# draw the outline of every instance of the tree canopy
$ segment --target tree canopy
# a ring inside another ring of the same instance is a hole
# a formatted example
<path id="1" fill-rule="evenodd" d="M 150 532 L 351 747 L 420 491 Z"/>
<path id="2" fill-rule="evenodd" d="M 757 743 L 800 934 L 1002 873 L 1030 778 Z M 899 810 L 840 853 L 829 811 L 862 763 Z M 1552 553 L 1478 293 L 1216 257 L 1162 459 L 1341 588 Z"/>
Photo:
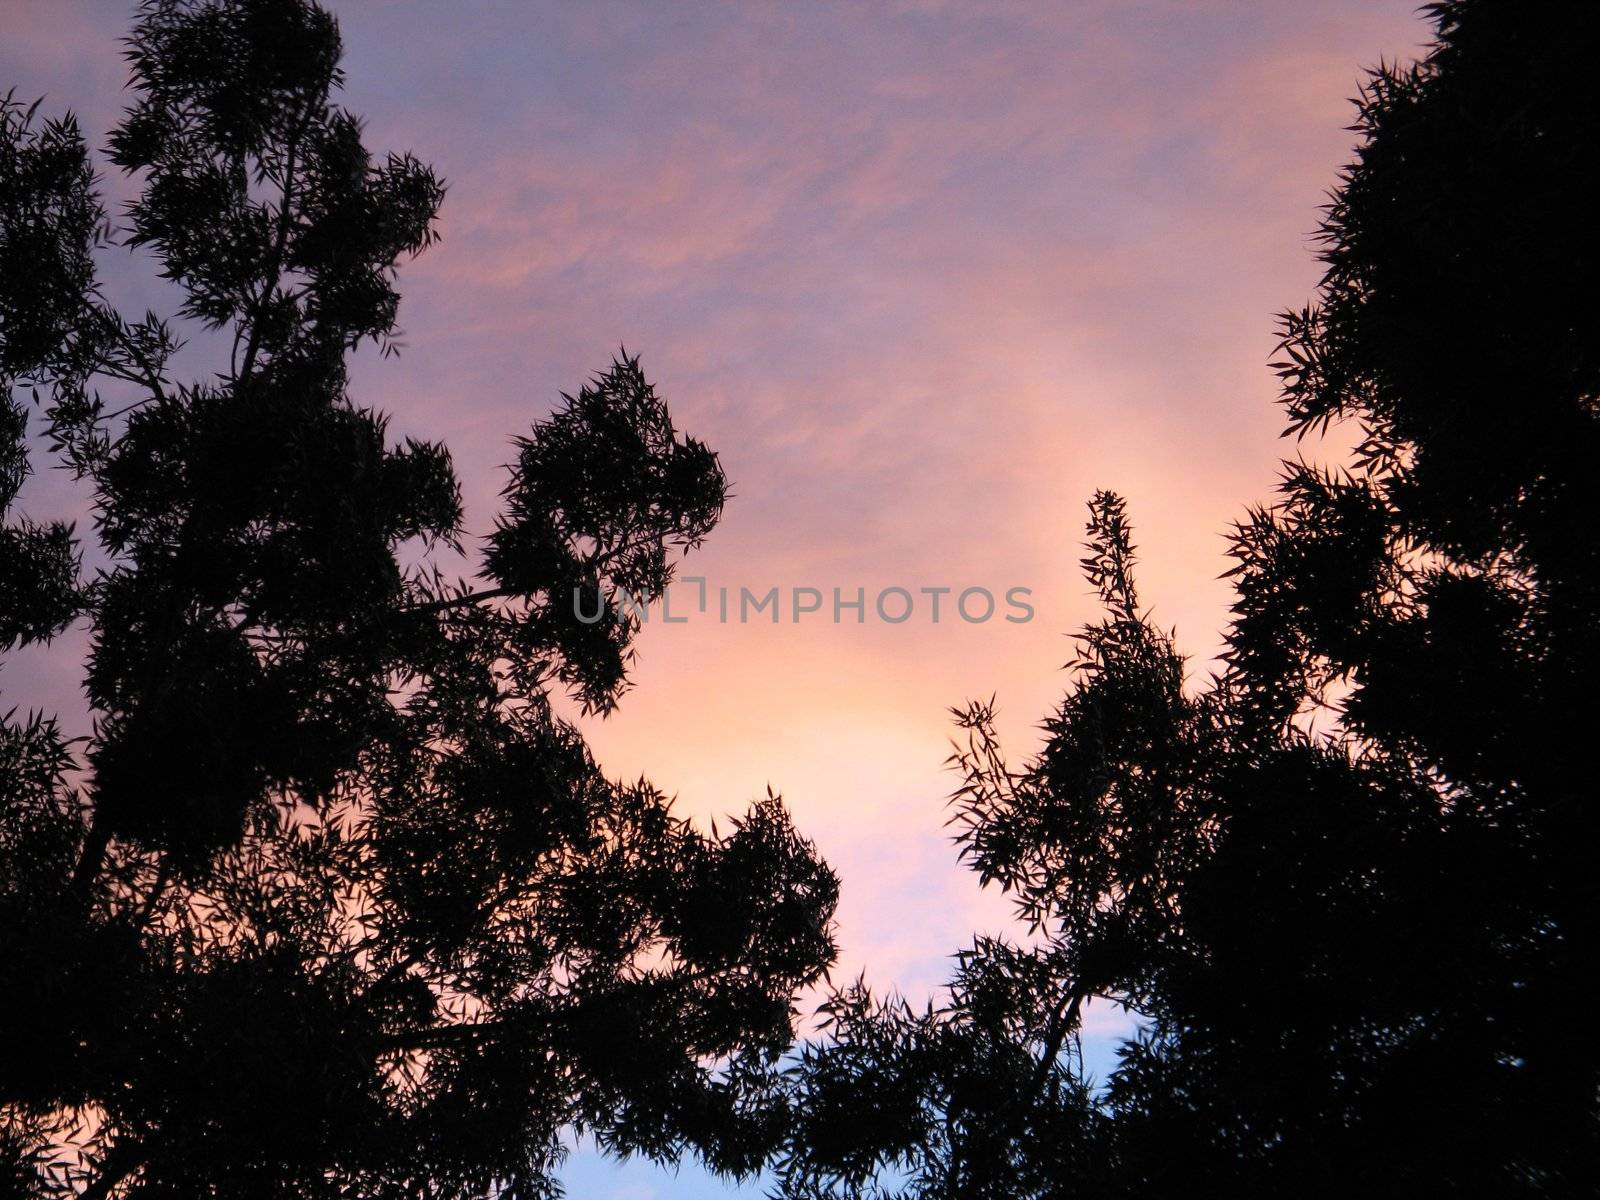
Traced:
<path id="1" fill-rule="evenodd" d="M 1374 70 L 1357 102 L 1358 156 L 1341 176 L 1319 232 L 1325 273 L 1316 303 L 1282 318 L 1283 406 L 1297 438 L 1340 425 L 1355 432 L 1356 453 L 1336 467 L 1288 462 L 1277 502 L 1249 511 L 1232 534 L 1234 604 L 1224 663 L 1209 681 L 1191 682 L 1171 635 L 1151 625 L 1134 589 L 1134 545 L 1122 499 L 1103 492 L 1092 501 L 1086 572 L 1107 613 L 1081 636 L 1075 686 L 1046 724 L 1044 750 L 1018 770 L 1002 757 L 989 705 L 962 710 L 955 814 L 963 859 L 1014 897 L 1028 935 L 973 944 L 940 1001 L 921 1012 L 857 983 L 828 1002 L 833 1037 L 810 1047 L 791 1079 L 796 1118 L 782 1172 L 790 1196 L 1052 1197 L 1074 1195 L 1584 1195 L 1600 1186 L 1600 1039 L 1587 1008 L 1595 967 L 1597 809 L 1589 754 L 1600 674 L 1600 302 L 1593 285 L 1600 261 L 1592 198 L 1600 181 L 1600 113 L 1589 82 L 1600 45 L 1600 10 L 1583 3 L 1459 0 L 1427 6 L 1437 38 L 1422 62 Z M 1076 1049 L 1085 1003 L 1123 1004 L 1142 1018 L 1109 1080 L 1089 1080 Z"/>
<path id="2" fill-rule="evenodd" d="M 614 1150 L 671 1159 L 692 1150 L 717 1172 L 749 1172 L 778 1144 L 785 1111 L 775 1071 L 792 1038 L 793 996 L 830 964 L 836 881 L 770 794 L 721 834 L 695 830 L 650 783 L 607 779 L 554 700 L 565 690 L 589 711 L 608 712 L 626 687 L 638 616 L 603 599 L 658 594 L 718 521 L 727 486 L 715 453 L 679 431 L 636 359 L 624 354 L 520 438 L 499 517 L 478 551 L 467 540 L 459 486 L 445 446 L 391 434 L 387 417 L 350 396 L 347 362 L 363 343 L 394 351 L 397 265 L 433 241 L 443 182 L 409 154 L 371 155 L 357 117 L 338 106 L 341 44 L 334 19 L 310 0 L 149 0 L 126 44 L 133 101 L 106 151 L 140 188 L 125 214 L 106 213 L 85 139 L 71 116 L 47 120 L 8 96 L 0 114 L 0 649 L 88 632 L 84 680 L 93 734 L 70 740 L 52 716 L 8 714 L 0 740 L 0 1190 L 94 1196 L 547 1196 L 572 1129 Z M 169 315 L 119 313 L 97 284 L 96 255 L 115 246 L 141 250 L 182 298 Z M 10 510 L 39 454 L 71 470 L 93 504 L 89 527 L 36 523 Z M 222 370 L 189 379 L 181 350 L 193 338 L 216 350 Z"/>

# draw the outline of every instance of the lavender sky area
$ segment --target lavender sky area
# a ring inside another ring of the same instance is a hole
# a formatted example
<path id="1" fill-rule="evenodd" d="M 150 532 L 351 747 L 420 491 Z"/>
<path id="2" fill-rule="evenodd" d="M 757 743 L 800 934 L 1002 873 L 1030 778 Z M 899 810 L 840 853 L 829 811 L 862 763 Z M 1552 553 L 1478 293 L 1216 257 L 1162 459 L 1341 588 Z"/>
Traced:
<path id="1" fill-rule="evenodd" d="M 957 866 L 944 824 L 951 705 L 995 694 L 1014 756 L 1025 759 L 1066 684 L 1072 631 L 1096 613 L 1076 566 L 1086 500 L 1098 486 L 1126 494 L 1142 551 L 1142 597 L 1206 672 L 1226 617 L 1224 531 L 1249 503 L 1268 499 L 1283 456 L 1271 358 L 1275 312 L 1311 296 L 1317 209 L 1351 147 L 1349 104 L 1365 66 L 1415 54 L 1425 32 L 1412 0 L 987 3 L 545 3 L 342 0 L 349 108 L 366 116 L 369 146 L 416 152 L 450 181 L 439 244 L 402 273 L 404 354 L 357 363 L 356 398 L 394 414 L 393 430 L 448 441 L 464 481 L 471 529 L 490 528 L 511 439 L 626 345 L 671 403 L 678 425 L 718 449 L 736 492 L 722 525 L 684 569 L 729 588 L 867 592 L 868 614 L 718 622 L 715 610 L 645 632 L 634 690 L 614 717 L 586 724 L 598 757 L 615 775 L 647 774 L 695 817 L 735 813 L 771 785 L 843 877 L 840 969 L 926 999 L 974 931 L 1007 932 L 1008 906 Z M 0 0 L 0 80 L 54 115 L 70 107 L 97 141 L 117 119 L 124 73 L 118 50 L 132 7 L 118 0 Z M 687 1166 L 675 1174 L 579 1152 L 567 1175 L 572 1196 L 604 1200 L 737 1194 Z M 994 619 L 972 624 L 923 604 L 897 626 L 870 611 L 879 589 L 977 586 L 1003 599 Z M 72 712 L 79 681 L 25 652 L 6 666 L 11 701 Z M 105 269 L 112 294 L 141 305 L 165 300 L 142 260 L 117 253 Z M 23 497 L 36 518 L 82 506 L 59 473 L 42 472 Z M 1088 1021 L 1090 1061 L 1106 1064 L 1125 1019 L 1102 1011 Z M 1002 620 L 1009 587 L 1031 588 L 1032 621 Z"/>

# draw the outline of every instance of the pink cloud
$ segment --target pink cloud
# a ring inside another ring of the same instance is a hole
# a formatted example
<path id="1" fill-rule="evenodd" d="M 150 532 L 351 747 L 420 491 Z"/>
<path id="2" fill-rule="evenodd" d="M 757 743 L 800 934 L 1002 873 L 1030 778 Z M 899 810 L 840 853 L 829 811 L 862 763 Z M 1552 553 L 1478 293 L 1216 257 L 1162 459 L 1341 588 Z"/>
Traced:
<path id="1" fill-rule="evenodd" d="M 1016 3 L 976 6 L 910 1 L 881 5 L 507 5 L 343 4 L 352 109 L 368 114 L 373 146 L 413 149 L 451 179 L 440 245 L 401 275 L 409 347 L 398 363 L 363 361 L 355 379 L 361 399 L 395 411 L 395 430 L 448 439 L 457 454 L 475 528 L 489 527 L 510 439 L 626 341 L 670 400 L 680 424 L 720 449 L 738 495 L 692 570 L 735 586 L 1030 585 L 1039 614 L 1031 625 L 651 626 L 631 700 L 593 733 L 602 760 L 620 775 L 647 772 L 697 814 L 735 812 L 771 782 L 845 875 L 844 963 L 911 990 L 930 988 L 974 928 L 1003 929 L 1007 908 L 957 867 L 943 826 L 949 705 L 997 691 L 1014 756 L 1024 758 L 1063 687 L 1070 632 L 1095 612 L 1076 570 L 1084 500 L 1100 485 L 1127 492 L 1143 550 L 1143 595 L 1204 667 L 1226 615 L 1222 529 L 1271 486 L 1281 445 L 1270 372 L 1271 312 L 1309 296 L 1318 273 L 1305 236 L 1350 141 L 1346 103 L 1362 64 L 1411 52 L 1421 27 L 1410 3 Z M 6 73 L 111 119 L 120 104 L 120 8 L 15 0 L 7 7 Z"/>

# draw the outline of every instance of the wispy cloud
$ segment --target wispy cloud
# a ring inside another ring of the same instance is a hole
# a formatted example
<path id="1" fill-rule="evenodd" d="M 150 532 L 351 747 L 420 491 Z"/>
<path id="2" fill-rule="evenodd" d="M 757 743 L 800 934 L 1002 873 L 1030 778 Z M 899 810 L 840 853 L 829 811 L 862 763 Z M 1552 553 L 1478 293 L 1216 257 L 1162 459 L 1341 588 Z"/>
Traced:
<path id="1" fill-rule="evenodd" d="M 673 404 L 679 422 L 720 449 L 738 495 L 694 569 L 736 585 L 1031 585 L 1039 615 L 1031 625 L 651 626 L 632 698 L 593 734 L 602 760 L 622 774 L 648 773 L 696 813 L 732 812 L 771 783 L 845 874 L 842 970 L 926 993 L 974 928 L 1003 928 L 1007 909 L 956 867 L 943 825 L 949 704 L 998 691 L 1005 730 L 1020 757 L 1064 686 L 1069 632 L 1094 613 L 1075 567 L 1083 501 L 1099 485 L 1127 492 L 1142 548 L 1144 596 L 1205 665 L 1225 616 L 1222 528 L 1248 502 L 1267 495 L 1282 447 L 1269 370 L 1273 311 L 1308 297 L 1318 274 L 1306 235 L 1350 141 L 1348 105 L 1362 65 L 1411 53 L 1422 31 L 1411 0 L 1012 3 L 438 4 L 342 3 L 353 109 L 366 114 L 374 146 L 414 149 L 451 179 L 442 243 L 403 274 L 408 351 L 397 363 L 364 361 L 355 380 L 364 400 L 396 411 L 396 427 L 451 441 L 479 528 L 492 516 L 509 440 L 626 341 Z M 5 74 L 108 119 L 118 106 L 120 5 L 6 0 Z"/>

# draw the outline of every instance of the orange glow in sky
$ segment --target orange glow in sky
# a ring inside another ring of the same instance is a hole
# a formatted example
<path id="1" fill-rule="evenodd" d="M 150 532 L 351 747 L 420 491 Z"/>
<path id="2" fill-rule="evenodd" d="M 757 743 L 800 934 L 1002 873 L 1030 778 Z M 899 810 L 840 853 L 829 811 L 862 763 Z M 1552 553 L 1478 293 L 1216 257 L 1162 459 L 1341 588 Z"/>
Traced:
<path id="1" fill-rule="evenodd" d="M 957 865 L 945 826 L 951 706 L 994 693 L 1017 761 L 1069 682 L 1070 634 L 1096 612 L 1078 568 L 1085 502 L 1098 486 L 1126 494 L 1140 547 L 1142 598 L 1205 672 L 1226 615 L 1224 531 L 1248 504 L 1269 498 L 1285 443 L 1270 369 L 1275 312 L 1307 301 L 1319 275 L 1310 234 L 1351 143 L 1349 104 L 1366 65 L 1414 55 L 1425 31 L 1412 0 L 1047 2 L 430 4 L 415 0 L 344 0 L 348 106 L 367 117 L 369 146 L 412 150 L 450 181 L 439 244 L 401 274 L 403 356 L 357 364 L 355 398 L 394 414 L 393 431 L 447 440 L 464 481 L 471 530 L 489 530 L 512 438 L 625 345 L 671 404 L 678 425 L 718 449 L 735 492 L 722 526 L 682 570 L 717 585 L 877 592 L 883 586 L 1030 587 L 1032 622 L 847 621 L 649 624 L 631 693 L 613 718 L 586 723 L 599 758 L 615 775 L 649 777 L 695 816 L 736 813 L 771 785 L 843 876 L 840 971 L 925 997 L 975 930 L 1004 931 L 1008 907 Z M 129 4 L 75 0 L 1 0 L 0 77 L 53 114 L 71 105 L 97 141 L 117 118 Z M 69 707 L 78 686 L 25 653 L 9 663 L 8 688 L 19 703 Z M 593 1196 L 695 1195 L 649 1173 L 587 1177 Z M 43 516 L 51 480 L 29 494 Z"/>

